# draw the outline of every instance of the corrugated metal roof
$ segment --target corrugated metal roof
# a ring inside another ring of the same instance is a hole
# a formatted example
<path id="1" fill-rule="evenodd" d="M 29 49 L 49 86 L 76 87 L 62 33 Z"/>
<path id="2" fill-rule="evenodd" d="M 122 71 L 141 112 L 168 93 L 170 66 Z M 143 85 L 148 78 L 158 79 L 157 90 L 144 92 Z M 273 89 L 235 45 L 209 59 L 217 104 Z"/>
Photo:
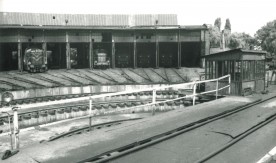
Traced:
<path id="1" fill-rule="evenodd" d="M 247 50 L 239 48 L 236 49 L 228 50 L 216 53 L 215 53 L 208 55 L 206 55 L 201 57 L 208 59 L 212 58 L 210 59 L 217 58 L 224 59 L 226 55 L 228 58 L 228 59 L 232 57 L 230 56 L 235 54 L 239 56 L 240 56 L 245 53 L 248 54 L 256 55 L 257 54 L 265 54 L 268 52 L 256 50 Z M 242 53 L 239 53 L 240 52 Z M 229 56 L 231 57 L 228 57 Z"/>
<path id="2" fill-rule="evenodd" d="M 5 12 L 0 12 L 0 25 L 12 25 L 43 26 L 151 26 L 155 25 L 157 19 L 158 21 L 158 25 L 178 25 L 177 19 L 177 15 L 173 14 L 159 14 L 155 15 L 151 14 L 135 15 L 107 15 L 85 14 L 63 14 L 29 13 Z"/>

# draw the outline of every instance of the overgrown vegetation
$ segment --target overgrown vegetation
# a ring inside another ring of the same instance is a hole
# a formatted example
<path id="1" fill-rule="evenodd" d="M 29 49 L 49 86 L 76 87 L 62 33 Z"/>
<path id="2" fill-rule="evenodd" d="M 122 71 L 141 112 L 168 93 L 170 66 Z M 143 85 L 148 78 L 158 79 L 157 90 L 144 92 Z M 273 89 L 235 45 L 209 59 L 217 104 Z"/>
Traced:
<path id="1" fill-rule="evenodd" d="M 229 19 L 226 19 L 225 25 L 223 30 L 221 30 L 221 18 L 217 18 L 214 23 L 214 25 L 209 28 L 210 34 L 210 48 L 217 48 L 221 47 L 222 43 L 222 35 L 224 36 L 225 46 L 226 48 L 233 49 L 240 48 L 248 50 L 263 50 L 268 52 L 266 57 L 270 58 L 276 62 L 276 20 L 269 22 L 255 33 L 254 37 L 253 37 L 246 33 L 240 33 L 234 32 L 236 33 L 231 33 L 231 24 Z"/>

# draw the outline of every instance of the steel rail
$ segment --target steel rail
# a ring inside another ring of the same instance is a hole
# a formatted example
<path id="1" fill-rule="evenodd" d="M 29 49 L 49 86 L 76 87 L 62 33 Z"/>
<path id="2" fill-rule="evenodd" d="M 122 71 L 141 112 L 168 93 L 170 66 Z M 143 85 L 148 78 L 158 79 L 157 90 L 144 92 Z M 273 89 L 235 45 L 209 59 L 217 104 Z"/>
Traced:
<path id="1" fill-rule="evenodd" d="M 87 97 L 80 97 L 72 99 L 67 99 L 56 101 L 51 101 L 50 103 L 51 105 L 58 104 L 69 103 L 81 101 L 93 99 L 99 98 L 108 97 L 119 95 L 134 93 L 150 91 L 157 90 L 161 90 L 171 88 L 177 88 L 187 86 L 192 86 L 192 87 L 197 84 L 209 82 L 216 81 L 226 78 L 230 77 L 230 75 L 226 75 L 217 79 L 213 79 L 202 81 L 196 81 L 189 83 L 176 84 L 172 85 L 163 86 L 155 88 L 147 88 L 138 90 L 126 91 L 110 93 L 102 94 L 95 95 Z M 47 106 L 50 104 L 48 103 L 40 103 L 35 105 L 38 107 Z M 21 110 L 23 108 L 27 108 L 32 107 L 29 105 L 21 106 Z M 211 91 L 207 91 L 210 92 L 214 92 L 217 90 L 213 90 Z M 208 92 L 204 92 L 200 94 L 205 94 Z M 197 94 L 192 95 L 195 96 L 199 94 Z M 152 71 L 154 71 L 153 69 Z"/>
<path id="2" fill-rule="evenodd" d="M 49 138 L 50 139 L 46 141 L 48 142 L 53 141 L 67 136 L 70 135 L 75 134 L 73 133 L 78 133 L 89 129 L 91 127 L 89 126 L 84 126 L 86 127 L 82 127 L 74 130 L 69 131 L 65 133 L 60 134 L 53 137 Z M 102 123 L 96 124 L 91 126 L 92 128 L 96 127 L 109 125 L 116 124 L 121 123 L 119 122 L 129 121 L 138 120 L 143 118 L 128 118 L 130 119 L 125 119 L 113 121 Z"/>
<path id="3" fill-rule="evenodd" d="M 89 106 L 89 105 L 86 101 L 82 100 L 84 101 L 78 101 L 78 104 L 70 103 L 65 103 L 65 105 L 63 106 L 59 106 L 49 107 L 41 109 L 34 110 L 21 112 L 18 113 L 19 115 L 28 114 L 35 112 L 43 111 L 47 111 L 59 109 L 70 107 L 76 107 Z M 114 101 L 116 100 L 107 102 L 101 101 L 97 101 L 93 102 L 93 105 L 97 105 L 112 104 L 124 103 L 133 102 L 142 102 L 140 101 L 147 102 L 151 102 L 151 99 L 145 100 L 141 100 L 137 99 L 139 100 L 133 100 L 119 101 L 121 100 Z M 156 102 L 155 104 L 164 103 L 172 101 L 175 101 L 187 98 L 192 97 L 192 95 L 188 95 L 186 96 L 180 97 L 173 99 L 169 100 L 161 99 L 157 99 L 157 101 L 162 101 L 160 102 Z M 149 103 L 147 104 L 141 105 L 127 108 L 125 109 L 124 110 L 128 110 L 140 107 L 148 106 L 153 104 Z M 7 118 L 7 116 L 0 116 L 0 120 L 2 118 Z M 30 98 L 27 100 L 32 100 L 36 98 Z M 107 111 L 108 113 L 113 111 Z M 71 94 L 69 95 L 73 95 L 75 94 Z M 32 108 L 36 108 L 38 107 L 34 107 Z M 119 110 L 122 111 L 124 111 L 123 110 Z M 199 95 L 198 93 L 197 95 Z M 70 99 L 69 97 L 68 99 Z"/>
<path id="4" fill-rule="evenodd" d="M 276 120 L 276 113 L 275 113 L 259 123 L 246 131 L 244 133 L 237 135 L 239 136 L 234 137 L 234 139 L 230 142 L 226 144 L 219 149 L 208 154 L 199 160 L 195 162 L 197 163 L 200 163 L 205 162 L 214 157 L 220 153 L 227 149 L 241 140 L 245 138 L 252 133 L 256 131 L 262 127 L 266 125 L 275 120 Z"/>
<path id="5" fill-rule="evenodd" d="M 171 130 L 151 137 L 149 138 L 138 141 L 132 143 L 103 153 L 92 157 L 90 158 L 79 161 L 80 163 L 87 162 L 107 162 L 109 161 L 123 156 L 136 151 L 147 147 L 161 142 L 194 129 L 202 126 L 212 122 L 223 118 L 239 112 L 241 111 L 249 108 L 272 99 L 276 97 L 276 96 L 274 96 L 264 100 L 259 99 L 250 103 L 246 104 L 224 112 L 208 117 L 202 119 Z"/>

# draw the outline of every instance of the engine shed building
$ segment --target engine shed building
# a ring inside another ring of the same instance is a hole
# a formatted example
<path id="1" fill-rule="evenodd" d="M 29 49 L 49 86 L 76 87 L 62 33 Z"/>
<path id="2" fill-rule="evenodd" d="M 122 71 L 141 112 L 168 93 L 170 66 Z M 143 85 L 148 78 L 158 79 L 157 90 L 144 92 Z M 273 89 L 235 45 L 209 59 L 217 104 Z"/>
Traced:
<path id="1" fill-rule="evenodd" d="M 259 92 L 263 91 L 265 88 L 265 74 L 266 76 L 265 67 L 265 60 L 266 52 L 262 51 L 249 50 L 237 49 L 230 50 L 221 52 L 208 55 L 209 56 L 204 56 L 205 60 L 205 79 L 213 79 L 221 77 L 230 74 L 231 80 L 231 94 L 238 95 L 243 95 L 247 93 L 245 92 L 251 93 L 252 91 Z M 207 90 L 211 90 L 215 88 L 215 83 L 211 83 L 206 86 Z M 218 84 L 220 88 L 228 84 L 228 81 L 222 82 Z"/>
<path id="2" fill-rule="evenodd" d="M 149 67 L 157 68 L 160 67 L 200 67 L 202 64 L 201 57 L 209 54 L 209 34 L 207 25 L 189 26 L 179 26 L 177 20 L 177 15 L 148 15 L 102 15 L 80 14 L 54 14 L 32 13 L 18 13 L 2 12 L 0 15 L 0 71 L 18 70 L 23 71 L 23 61 L 24 51 L 30 47 L 34 47 L 42 49 L 47 56 L 47 60 L 49 69 L 94 68 L 94 64 L 96 59 L 95 52 L 96 49 L 105 49 L 107 56 L 110 60 L 111 68 L 132 67 L 130 68 Z M 72 65 L 73 58 L 78 64 Z M 72 53 L 76 53 L 75 58 L 72 57 Z"/>

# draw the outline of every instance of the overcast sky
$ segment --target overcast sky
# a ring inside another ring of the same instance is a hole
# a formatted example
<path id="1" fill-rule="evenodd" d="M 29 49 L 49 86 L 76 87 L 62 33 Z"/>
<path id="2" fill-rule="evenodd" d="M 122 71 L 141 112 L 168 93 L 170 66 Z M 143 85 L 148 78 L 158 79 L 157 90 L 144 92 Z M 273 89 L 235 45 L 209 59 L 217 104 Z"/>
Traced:
<path id="1" fill-rule="evenodd" d="M 0 0 L 0 12 L 27 12 L 50 13 L 77 13 L 84 14 L 82 13 L 99 14 L 140 14 L 178 14 L 178 23 L 181 25 L 192 25 L 213 24 L 217 17 L 222 17 L 222 28 L 224 27 L 225 19 L 229 17 L 232 27 L 232 32 L 243 32 L 251 34 L 253 36 L 255 32 L 268 22 L 276 19 L 276 0 Z"/>

